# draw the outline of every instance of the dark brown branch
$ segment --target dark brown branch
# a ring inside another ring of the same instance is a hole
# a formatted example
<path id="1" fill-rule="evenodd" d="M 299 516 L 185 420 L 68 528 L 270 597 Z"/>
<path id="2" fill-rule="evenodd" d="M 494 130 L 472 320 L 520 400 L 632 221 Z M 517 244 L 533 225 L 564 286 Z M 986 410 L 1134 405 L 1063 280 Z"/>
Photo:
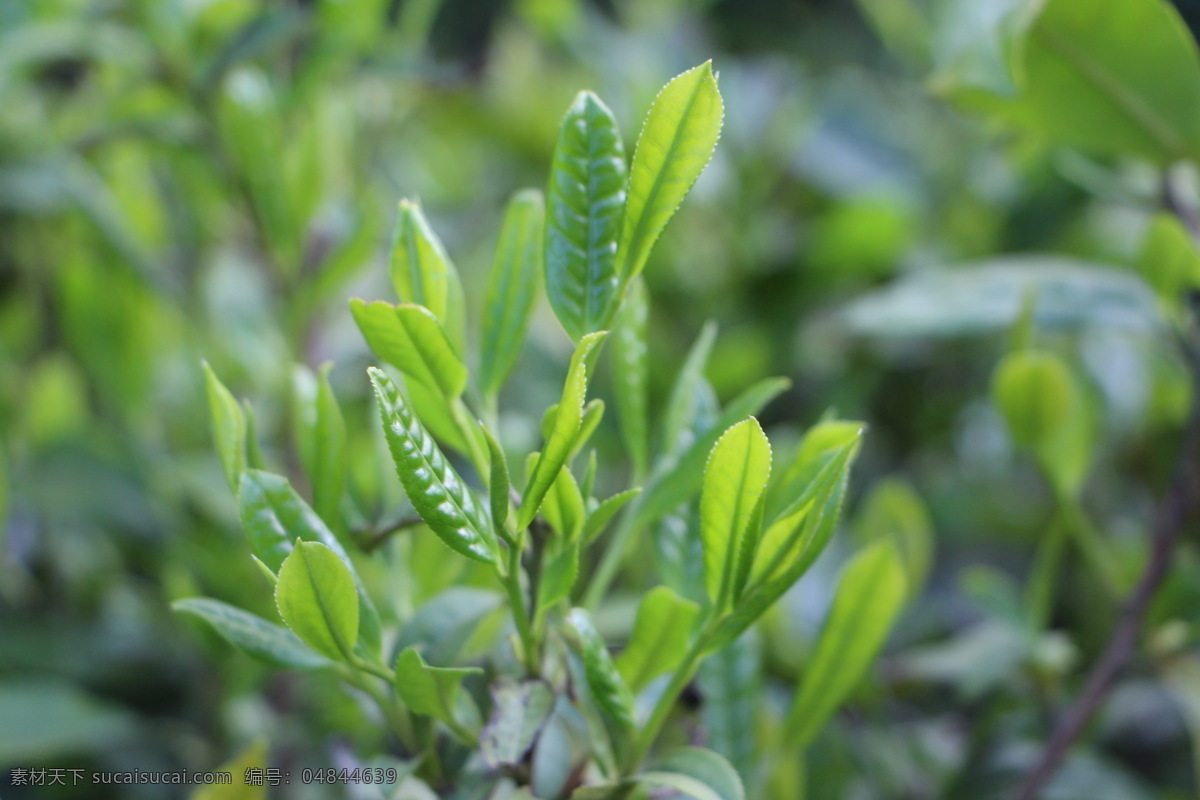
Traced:
<path id="1" fill-rule="evenodd" d="M 1197 461 L 1200 455 L 1200 374 L 1195 354 L 1186 343 L 1182 346 L 1192 374 L 1193 398 L 1186 431 L 1171 482 L 1156 511 L 1152 532 L 1151 551 L 1143 573 L 1124 605 L 1116 625 L 1102 654 L 1093 667 L 1082 690 L 1072 705 L 1062 714 L 1035 765 L 1013 796 L 1014 800 L 1036 800 L 1066 758 L 1071 747 L 1110 693 L 1120 673 L 1130 661 L 1137 644 L 1148 606 L 1169 570 L 1176 543 L 1197 503 Z"/>
<path id="2" fill-rule="evenodd" d="M 368 529 L 355 532 L 355 538 L 359 543 L 360 548 L 366 553 L 371 553 L 379 547 L 389 538 L 396 533 L 423 524 L 423 520 L 418 516 L 405 516 L 379 529 Z"/>

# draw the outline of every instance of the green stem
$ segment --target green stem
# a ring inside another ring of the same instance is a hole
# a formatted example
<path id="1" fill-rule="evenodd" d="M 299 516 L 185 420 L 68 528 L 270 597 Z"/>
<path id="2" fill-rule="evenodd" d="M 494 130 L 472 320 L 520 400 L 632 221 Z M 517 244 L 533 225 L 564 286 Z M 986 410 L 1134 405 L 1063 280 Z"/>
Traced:
<path id="1" fill-rule="evenodd" d="M 521 642 L 526 669 L 532 677 L 538 677 L 540 673 L 537 642 L 531 623 L 528 609 L 520 583 L 520 565 L 521 547 L 512 547 L 510 553 L 507 574 L 499 576 L 506 591 L 511 608 L 511 612 Z"/>
<path id="2" fill-rule="evenodd" d="M 658 698 L 649 718 L 638 734 L 622 774 L 627 776 L 633 773 L 646 758 L 662 727 L 676 703 L 679 696 L 693 678 L 708 648 L 710 639 L 720 618 L 714 617 L 700 632 L 672 676 L 671 681 Z"/>
<path id="3" fill-rule="evenodd" d="M 1109 551 L 1096 530 L 1091 524 L 1077 499 L 1070 497 L 1060 498 L 1060 508 L 1065 526 L 1083 556 L 1100 580 L 1110 597 L 1119 598 L 1123 593 L 1118 569 Z"/>
<path id="4" fill-rule="evenodd" d="M 1066 541 L 1066 528 L 1060 512 L 1053 518 L 1047 531 L 1039 545 L 1026 589 L 1026 608 L 1032 630 L 1041 632 L 1048 623 L 1052 607 L 1055 581 L 1062 561 L 1062 555 Z"/>
<path id="5" fill-rule="evenodd" d="M 404 750 L 411 754 L 417 752 L 418 748 L 412 720 L 407 711 L 394 698 L 390 697 L 368 678 L 355 671 L 342 667 L 340 671 L 342 679 L 359 689 L 372 698 L 389 724 Z M 358 670 L 381 678 L 376 668 L 370 668 L 364 664 L 353 664 Z M 391 675 L 384 678 L 391 684 Z"/>

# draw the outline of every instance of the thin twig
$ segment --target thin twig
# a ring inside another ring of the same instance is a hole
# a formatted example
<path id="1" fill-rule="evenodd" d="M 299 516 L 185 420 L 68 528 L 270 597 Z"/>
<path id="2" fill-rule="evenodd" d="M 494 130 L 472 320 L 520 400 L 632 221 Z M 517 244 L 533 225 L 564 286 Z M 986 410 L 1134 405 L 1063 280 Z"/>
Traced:
<path id="1" fill-rule="evenodd" d="M 365 530 L 356 531 L 355 538 L 359 543 L 360 548 L 366 553 L 370 553 L 377 549 L 389 538 L 396 533 L 423 524 L 423 520 L 417 515 L 403 517 L 377 530 L 369 528 Z"/>
<path id="2" fill-rule="evenodd" d="M 1148 606 L 1169 570 L 1176 542 L 1197 504 L 1197 460 L 1200 456 L 1200 369 L 1195 352 L 1184 342 L 1183 347 L 1193 380 L 1193 398 L 1185 435 L 1176 463 L 1173 478 L 1155 513 L 1150 555 L 1142 575 L 1125 603 L 1117 623 L 1102 654 L 1089 673 L 1084 687 L 1074 702 L 1062 715 L 1033 768 L 1013 796 L 1014 800 L 1036 800 L 1064 761 L 1071 747 L 1112 690 L 1117 677 L 1130 660 L 1138 641 Z"/>

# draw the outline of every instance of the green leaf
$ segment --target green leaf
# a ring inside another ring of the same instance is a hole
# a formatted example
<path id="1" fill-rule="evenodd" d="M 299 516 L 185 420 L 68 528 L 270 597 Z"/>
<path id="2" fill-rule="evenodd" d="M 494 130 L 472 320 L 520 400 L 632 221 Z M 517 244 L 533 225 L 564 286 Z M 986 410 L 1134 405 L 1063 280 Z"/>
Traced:
<path id="1" fill-rule="evenodd" d="M 348 554 L 333 533 L 295 491 L 284 477 L 252 468 L 243 474 L 238 494 L 239 512 L 254 556 L 266 570 L 277 573 L 290 552 L 296 539 L 321 543 L 334 552 L 353 576 L 359 597 L 360 615 L 360 638 L 366 647 L 378 648 L 380 634 L 378 614 Z"/>
<path id="2" fill-rule="evenodd" d="M 502 596 L 495 592 L 467 586 L 456 586 L 448 589 L 422 604 L 401 631 L 396 643 L 396 652 L 411 647 L 418 647 L 428 663 L 441 666 L 452 664 L 483 621 L 502 604 Z"/>
<path id="3" fill-rule="evenodd" d="M 638 508 L 638 524 L 648 524 L 671 512 L 690 497 L 700 487 L 705 464 L 711 449 L 723 431 L 741 419 L 759 412 L 764 406 L 790 386 L 790 381 L 784 378 L 768 378 L 754 384 L 733 400 L 720 414 L 715 424 L 703 435 L 696 438 L 680 455 L 667 472 L 656 476 L 647 490 L 645 499 Z"/>
<path id="4" fill-rule="evenodd" d="M 578 576 L 579 564 L 580 542 L 576 540 L 563 543 L 556 555 L 549 559 L 544 568 L 541 580 L 538 585 L 537 612 L 542 613 L 569 595 Z"/>
<path id="5" fill-rule="evenodd" d="M 710 61 L 678 75 L 662 89 L 649 110 L 638 139 L 632 164 L 618 254 L 618 273 L 623 283 L 640 274 L 656 240 L 710 159 L 720 134 L 723 116 L 723 104 Z"/>
<path id="6" fill-rule="evenodd" d="M 490 462 L 489 487 L 489 501 L 492 523 L 496 533 L 507 538 L 505 527 L 509 511 L 511 486 L 506 457 L 502 448 L 485 425 L 481 421 L 480 426 L 488 446 Z"/>
<path id="7" fill-rule="evenodd" d="M 409 377 L 440 393 L 446 399 L 458 398 L 462 393 L 468 380 L 468 372 L 438 319 L 429 309 L 418 305 L 404 304 L 397 306 L 381 301 L 367 302 L 356 298 L 350 301 L 352 313 L 369 346 L 384 361 L 398 368 Z"/>
<path id="8" fill-rule="evenodd" d="M 635 479 L 645 475 L 649 463 L 648 398 L 649 373 L 647 335 L 649 311 L 648 293 L 640 276 L 630 283 L 614 322 L 613 350 L 616 405 L 621 434 L 634 467 Z"/>
<path id="9" fill-rule="evenodd" d="M 875 484 L 871 492 L 863 503 L 856 522 L 856 528 L 863 540 L 869 541 L 879 538 L 891 538 L 905 566 L 907 588 L 910 596 L 916 596 L 925 584 L 933 560 L 935 533 L 929 512 L 921 498 L 909 483 L 898 478 L 888 478 Z"/>
<path id="10" fill-rule="evenodd" d="M 303 669 L 312 669 L 330 666 L 330 662 L 307 646 L 293 633 L 258 616 L 216 600 L 205 598 L 190 598 L 172 602 L 172 609 L 178 612 L 189 614 L 202 619 L 228 641 L 255 658 L 276 667 Z"/>
<path id="11" fill-rule="evenodd" d="M 799 690 L 785 722 L 785 739 L 792 748 L 803 748 L 809 745 L 835 711 L 856 687 L 884 644 L 906 596 L 905 571 L 900 557 L 891 541 L 883 540 L 870 545 L 855 556 L 843 572 L 830 613 L 805 670 Z"/>
<path id="12" fill-rule="evenodd" d="M 340 518 L 341 499 L 346 469 L 346 429 L 342 414 L 329 382 L 329 374 L 333 365 L 325 364 L 316 376 L 306 368 L 298 366 L 294 383 L 295 390 L 298 450 L 302 463 L 312 483 L 313 505 L 318 515 L 327 520 L 335 521 Z"/>
<path id="13" fill-rule="evenodd" d="M 1154 289 L 1160 298 L 1170 307 L 1178 305 L 1184 291 L 1200 284 L 1200 254 L 1191 235 L 1175 215 L 1161 211 L 1153 217 L 1142 242 L 1136 261 L 1138 271 Z"/>
<path id="14" fill-rule="evenodd" d="M 565 541 L 572 542 L 577 541 L 583 528 L 585 513 L 583 497 L 578 485 L 570 469 L 563 468 L 559 473 L 543 502 L 541 511 L 546 521 Z"/>
<path id="15" fill-rule="evenodd" d="M 482 670 L 475 668 L 434 667 L 427 664 L 416 649 L 411 647 L 403 650 L 397 658 L 395 670 L 395 688 L 400 699 L 414 713 L 435 718 L 452 726 L 458 726 L 460 702 L 459 695 L 462 681 L 471 675 L 482 674 Z"/>
<path id="16" fill-rule="evenodd" d="M 818 422 L 806 431 L 791 461 L 778 480 L 773 482 L 768 492 L 767 513 L 769 517 L 774 518 L 797 498 L 812 481 L 830 455 L 849 443 L 856 441 L 861 435 L 865 425 L 861 422 L 831 419 L 826 419 Z"/>
<path id="17" fill-rule="evenodd" d="M 281 616 L 290 629 L 303 641 L 319 653 L 336 660 L 351 661 L 356 643 L 359 623 L 359 602 L 354 577 L 339 557 L 325 545 L 317 542 L 298 542 L 280 569 L 275 591 L 276 604 Z"/>
<path id="18" fill-rule="evenodd" d="M 602 534 L 609 523 L 622 508 L 631 500 L 643 491 L 639 486 L 611 496 L 602 501 L 587 517 L 583 527 L 582 540 L 585 544 L 589 544 Z"/>
<path id="19" fill-rule="evenodd" d="M 573 354 L 564 385 L 561 401 L 555 414 L 553 428 L 534 468 L 524 494 L 518 516 L 518 529 L 527 528 L 537 513 L 543 500 L 574 447 L 583 419 L 583 405 L 586 394 L 588 378 L 588 357 L 594 348 L 604 340 L 608 332 L 600 331 L 584 335 Z"/>
<path id="20" fill-rule="evenodd" d="M 539 680 L 527 680 L 519 683 L 510 681 L 500 682 L 492 688 L 493 711 L 480 736 L 480 752 L 485 762 L 494 769 L 520 764 L 549 718 L 555 703 L 555 695 L 549 684 Z"/>
<path id="21" fill-rule="evenodd" d="M 736 771 L 725 759 L 716 753 L 702 748 L 688 747 L 673 751 L 651 771 L 643 772 L 635 777 L 638 782 L 645 785 L 671 790 L 676 794 L 696 800 L 744 800 L 745 794 L 742 782 Z"/>
<path id="22" fill-rule="evenodd" d="M 616 668 L 606 646 L 586 610 L 576 607 L 567 616 L 565 623 L 569 640 L 580 654 L 588 686 L 597 705 L 609 717 L 625 729 L 633 729 L 633 696 Z"/>
<path id="23" fill-rule="evenodd" d="M 619 672 L 633 693 L 640 693 L 655 678 L 676 668 L 687 651 L 693 625 L 699 613 L 699 605 L 682 598 L 664 585 L 653 589 L 644 596 L 638 609 L 631 637 L 615 663 Z"/>
<path id="24" fill-rule="evenodd" d="M 295 540 L 318 541 L 330 548 L 350 567 L 349 557 L 336 538 L 320 518 L 294 490 L 284 477 L 260 470 L 251 469 L 243 472 L 238 492 L 239 512 L 254 555 L 276 573 L 292 549 Z"/>
<path id="25" fill-rule="evenodd" d="M 704 552 L 706 586 L 710 600 L 719 613 L 734 599 L 735 581 L 740 563 L 750 561 L 753 557 L 757 534 L 752 522 L 765 493 L 771 470 L 771 450 L 769 442 L 755 418 L 749 417 L 726 430 L 714 445 L 704 472 L 701 500 L 701 536 Z"/>
<path id="26" fill-rule="evenodd" d="M 1057 142 L 1102 155 L 1137 156 L 1165 165 L 1180 159 L 1196 159 L 1200 153 L 1200 60 L 1195 41 L 1172 4 L 1163 0 L 1110 0 L 1100 5 L 1089 0 L 1049 0 L 1034 21 L 1020 49 L 1023 114 L 1035 130 Z"/>
<path id="27" fill-rule="evenodd" d="M 542 245 L 545 210 L 541 192 L 527 188 L 519 192 L 509 202 L 497 246 L 486 295 L 480 352 L 480 389 L 486 395 L 495 395 L 511 371 L 519 356 L 539 288 L 542 270 Z"/>
<path id="28" fill-rule="evenodd" d="M 676 455 L 686 445 L 685 434 L 691 429 L 697 413 L 696 399 L 698 386 L 704 381 L 704 372 L 716 338 L 717 326 L 709 320 L 704 326 L 689 352 L 674 382 L 662 421 L 663 431 L 659 449 L 660 464 Z"/>
<path id="29" fill-rule="evenodd" d="M 604 326 L 618 290 L 616 258 L 625 198 L 626 167 L 623 146 L 616 121 L 611 112 L 596 95 L 585 91 L 576 96 L 561 126 L 554 153 L 547 196 L 547 223 L 545 235 L 546 289 L 552 307 L 567 333 L 575 340 Z"/>
<path id="30" fill-rule="evenodd" d="M 573 459 L 588 443 L 603 419 L 606 406 L 602 399 L 597 398 L 585 404 L 579 429 L 567 460 Z"/>
<path id="31" fill-rule="evenodd" d="M 438 442 L 451 449 L 468 456 L 472 455 L 471 446 L 459 425 L 459 419 L 456 415 L 457 400 L 447 400 L 437 387 L 429 387 L 425 384 L 414 380 L 407 380 L 405 388 L 409 402 L 417 417 Z"/>
<path id="32" fill-rule="evenodd" d="M 697 684 L 702 697 L 701 718 L 706 734 L 706 745 L 728 759 L 741 775 L 753 775 L 763 747 L 761 737 L 754 735 L 758 728 L 758 714 L 764 693 L 759 638 L 752 629 L 703 661 L 697 674 Z"/>
<path id="33" fill-rule="evenodd" d="M 844 496 L 849 469 L 858 450 L 858 439 L 842 447 L 830 457 L 803 494 L 770 525 L 760 541 L 748 587 L 727 619 L 721 623 L 713 639 L 711 651 L 718 650 L 736 639 L 804 574 L 824 549 L 833 534 Z"/>
<path id="34" fill-rule="evenodd" d="M 455 471 L 407 404 L 395 383 L 379 369 L 370 368 L 368 372 L 377 397 L 386 438 L 401 482 L 413 507 L 430 528 L 447 546 L 465 556 L 486 563 L 492 563 L 498 548 L 491 527 L 487 525 L 472 493 Z"/>
<path id="35" fill-rule="evenodd" d="M 452 340 L 461 347 L 464 316 L 462 292 L 457 273 L 440 240 L 429 225 L 419 204 L 408 199 L 400 200 L 397 224 L 392 248 L 391 277 L 397 296 L 402 302 L 420 305 L 430 310 L 435 318 L 444 322 Z"/>
<path id="36" fill-rule="evenodd" d="M 246 466 L 246 422 L 238 402 L 217 377 L 208 364 L 204 361 L 203 365 L 214 440 L 230 487 L 236 492 L 240 477 Z"/>

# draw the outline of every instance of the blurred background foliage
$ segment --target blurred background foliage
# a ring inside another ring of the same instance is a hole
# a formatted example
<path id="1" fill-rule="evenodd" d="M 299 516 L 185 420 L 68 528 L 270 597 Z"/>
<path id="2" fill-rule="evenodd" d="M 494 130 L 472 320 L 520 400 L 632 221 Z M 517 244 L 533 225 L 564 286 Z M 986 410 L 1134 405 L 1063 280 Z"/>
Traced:
<path id="1" fill-rule="evenodd" d="M 371 360 L 345 309 L 348 296 L 387 297 L 387 241 L 399 197 L 418 197 L 460 268 L 468 296 L 480 295 L 505 200 L 518 187 L 543 185 L 561 114 L 580 87 L 596 90 L 629 125 L 671 75 L 713 57 L 728 109 L 716 158 L 665 234 L 646 273 L 652 301 L 653 396 L 661 397 L 705 319 L 722 327 L 706 376 L 722 401 L 763 374 L 790 375 L 794 387 L 767 409 L 763 424 L 797 436 L 829 409 L 871 425 L 844 527 L 865 538 L 893 526 L 937 533 L 933 572 L 850 711 L 813 746 L 808 784 L 811 798 L 982 798 L 1028 764 L 1051 716 L 1103 643 L 1118 605 L 1102 578 L 1070 559 L 1047 609 L 1050 633 L 1030 629 L 1017 607 L 1037 545 L 1064 516 L 1100 531 L 1118 590 L 1131 585 L 1144 556 L 1147 519 L 1164 482 L 1190 395 L 1186 372 L 1155 329 L 1156 302 L 1131 269 L 1160 198 L 1160 173 L 1139 154 L 1063 148 L 1053 136 L 1013 135 L 995 99 L 1013 79 L 1005 65 L 1016 0 L 713 1 L 665 0 L 294 0 L 0 0 L 0 437 L 4 526 L 0 562 L 0 767 L 62 764 L 100 769 L 210 769 L 262 735 L 281 766 L 342 764 L 381 748 L 357 703 L 314 678 L 267 672 L 167 608 L 171 599 L 203 593 L 252 610 L 269 602 L 249 561 L 210 436 L 202 359 L 252 406 L 265 457 L 303 482 L 299 449 L 308 372 L 327 363 L 348 424 L 350 517 L 367 533 L 402 503 L 376 441 L 362 369 Z M 1148 624 L 1149 651 L 1055 783 L 1055 797 L 1191 797 L 1200 720 L 1200 553 L 1188 542 Z M 712 745 L 742 768 L 763 756 L 747 746 L 757 703 L 782 704 L 829 604 L 844 548 L 831 552 L 760 630 L 700 675 L 698 693 L 742 692 L 744 718 L 710 721 Z M 993 368 L 1020 334 L 1065 363 L 1077 388 L 1079 488 L 1065 505 L 1051 464 L 1021 455 L 991 394 Z M 570 342 L 542 307 L 505 406 L 505 436 L 532 444 Z M 652 559 L 632 559 L 621 584 L 635 591 L 651 583 Z M 616 604 L 601 621 L 619 636 L 633 609 Z M 41 796 L 116 797 L 86 786 Z M 128 787 L 122 797 L 163 797 L 161 787 Z M 1194 202 L 1194 175 L 1177 175 L 1186 202 Z M 418 587 L 418 600 L 449 582 L 435 576 Z M 759 673 L 766 684 L 706 677 Z"/>

